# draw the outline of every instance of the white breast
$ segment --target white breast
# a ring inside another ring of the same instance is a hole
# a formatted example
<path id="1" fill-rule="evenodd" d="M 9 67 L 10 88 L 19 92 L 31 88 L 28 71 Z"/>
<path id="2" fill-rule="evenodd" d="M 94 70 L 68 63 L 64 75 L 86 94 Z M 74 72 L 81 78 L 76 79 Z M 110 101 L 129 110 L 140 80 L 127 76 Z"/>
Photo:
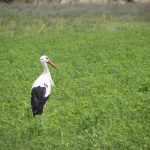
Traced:
<path id="1" fill-rule="evenodd" d="M 45 96 L 46 98 L 49 94 L 50 96 L 51 90 L 54 85 L 53 81 L 50 75 L 51 74 L 42 74 L 37 78 L 39 79 L 35 80 L 35 82 L 33 84 L 32 89 L 34 87 L 38 87 L 38 86 L 42 87 L 46 87 L 46 91 Z"/>

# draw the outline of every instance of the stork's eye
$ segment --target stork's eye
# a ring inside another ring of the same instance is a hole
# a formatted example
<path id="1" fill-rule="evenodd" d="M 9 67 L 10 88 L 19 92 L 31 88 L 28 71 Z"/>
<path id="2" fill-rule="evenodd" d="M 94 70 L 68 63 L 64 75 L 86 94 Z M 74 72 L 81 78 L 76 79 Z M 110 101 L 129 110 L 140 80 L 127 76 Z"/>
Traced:
<path id="1" fill-rule="evenodd" d="M 48 57 L 45 58 L 48 59 Z"/>

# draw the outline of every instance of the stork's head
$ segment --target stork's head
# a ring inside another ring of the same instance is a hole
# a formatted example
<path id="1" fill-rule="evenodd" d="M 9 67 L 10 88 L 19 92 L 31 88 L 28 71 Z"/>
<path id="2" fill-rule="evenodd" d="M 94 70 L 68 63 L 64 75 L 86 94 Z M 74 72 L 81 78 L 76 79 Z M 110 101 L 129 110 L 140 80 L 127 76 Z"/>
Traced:
<path id="1" fill-rule="evenodd" d="M 42 64 L 46 64 L 45 63 L 49 64 L 54 68 L 58 70 L 55 64 L 50 60 L 49 59 L 46 55 L 44 55 L 40 57 L 40 60 Z"/>

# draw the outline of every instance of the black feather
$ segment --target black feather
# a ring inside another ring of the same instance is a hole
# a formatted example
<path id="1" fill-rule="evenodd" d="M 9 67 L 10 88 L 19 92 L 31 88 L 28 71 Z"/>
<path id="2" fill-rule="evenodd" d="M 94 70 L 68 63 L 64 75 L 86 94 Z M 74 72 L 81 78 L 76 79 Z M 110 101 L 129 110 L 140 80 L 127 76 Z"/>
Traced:
<path id="1" fill-rule="evenodd" d="M 33 116 L 35 117 L 35 115 L 38 115 L 43 113 L 43 109 L 45 104 L 48 99 L 49 95 L 48 97 L 45 97 L 46 89 L 46 87 L 42 87 L 38 86 L 39 87 L 34 87 L 31 92 L 31 103 Z"/>

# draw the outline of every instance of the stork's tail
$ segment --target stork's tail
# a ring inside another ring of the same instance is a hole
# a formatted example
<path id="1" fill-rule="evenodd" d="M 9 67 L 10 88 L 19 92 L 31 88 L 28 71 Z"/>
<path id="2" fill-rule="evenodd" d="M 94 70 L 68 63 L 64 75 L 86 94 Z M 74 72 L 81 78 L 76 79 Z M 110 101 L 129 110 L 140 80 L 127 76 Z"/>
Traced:
<path id="1" fill-rule="evenodd" d="M 38 106 L 38 102 L 34 99 L 36 98 L 31 97 L 31 101 L 32 113 L 34 117 L 35 117 L 35 116 L 37 112 Z"/>
<path id="2" fill-rule="evenodd" d="M 46 102 L 48 98 L 49 97 L 44 97 L 45 93 L 45 87 L 35 87 L 37 88 L 33 88 L 31 94 L 31 101 L 32 113 L 35 118 L 35 115 L 39 115 L 43 113 L 43 109 Z"/>
<path id="3" fill-rule="evenodd" d="M 39 115 L 43 113 L 43 109 L 45 104 L 45 101 L 43 100 L 39 100 L 35 98 L 37 97 L 32 98 L 31 96 L 31 100 L 32 112 L 32 113 L 35 118 L 35 115 Z"/>

